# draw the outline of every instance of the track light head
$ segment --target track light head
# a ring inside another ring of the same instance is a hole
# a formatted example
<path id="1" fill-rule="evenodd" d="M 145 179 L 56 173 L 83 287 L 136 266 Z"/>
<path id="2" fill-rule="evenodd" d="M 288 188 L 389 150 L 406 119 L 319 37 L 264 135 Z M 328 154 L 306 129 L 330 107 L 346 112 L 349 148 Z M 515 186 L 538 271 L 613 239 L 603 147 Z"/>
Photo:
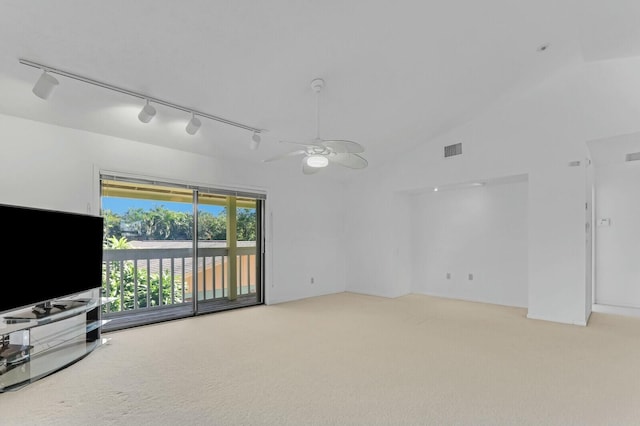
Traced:
<path id="1" fill-rule="evenodd" d="M 145 105 L 142 109 L 138 115 L 139 120 L 144 123 L 146 123 L 150 122 L 153 117 L 154 117 L 156 113 L 156 109 L 151 105 L 149 104 L 149 100 L 147 100 Z"/>
<path id="2" fill-rule="evenodd" d="M 250 144 L 250 149 L 253 150 L 257 150 L 261 141 L 261 137 L 260 132 L 255 131 L 252 136 Z"/>
<path id="3" fill-rule="evenodd" d="M 194 135 L 198 131 L 201 126 L 201 119 L 200 121 L 197 117 L 196 118 L 194 113 L 192 113 L 192 117 L 187 124 L 185 128 L 186 132 L 191 135 Z"/>
<path id="4" fill-rule="evenodd" d="M 34 86 L 32 90 L 35 95 L 42 99 L 47 100 L 55 88 L 59 83 L 57 79 L 51 75 L 44 70 Z"/>

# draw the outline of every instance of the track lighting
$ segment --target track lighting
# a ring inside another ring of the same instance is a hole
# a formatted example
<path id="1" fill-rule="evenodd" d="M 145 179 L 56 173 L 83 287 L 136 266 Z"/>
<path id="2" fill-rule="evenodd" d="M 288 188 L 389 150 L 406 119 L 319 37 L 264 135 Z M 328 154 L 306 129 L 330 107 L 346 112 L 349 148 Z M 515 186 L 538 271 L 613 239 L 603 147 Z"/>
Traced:
<path id="1" fill-rule="evenodd" d="M 138 115 L 139 120 L 144 123 L 146 123 L 150 122 L 153 117 L 154 117 L 156 113 L 156 109 L 151 105 L 150 106 L 149 101 L 147 98 L 145 106 L 142 109 Z"/>
<path id="2" fill-rule="evenodd" d="M 201 126 L 201 121 L 197 118 L 193 112 L 192 113 L 192 117 L 187 124 L 185 129 L 188 134 L 193 135 L 198 131 Z"/>
<path id="3" fill-rule="evenodd" d="M 250 145 L 250 149 L 253 150 L 257 150 L 261 141 L 261 137 L 259 132 L 254 132 L 251 139 Z"/>
<path id="4" fill-rule="evenodd" d="M 55 88 L 59 83 L 57 79 L 51 75 L 44 70 L 34 86 L 32 90 L 35 95 L 42 99 L 47 100 Z"/>
<path id="5" fill-rule="evenodd" d="M 150 122 L 156 114 L 156 108 L 149 103 L 161 105 L 191 114 L 191 119 L 185 127 L 186 132 L 191 135 L 196 134 L 201 126 L 201 119 L 202 117 L 228 125 L 247 130 L 253 132 L 250 147 L 252 149 L 257 149 L 260 143 L 261 133 L 268 130 L 258 128 L 234 121 L 218 116 L 210 114 L 164 100 L 152 97 L 145 94 L 133 91 L 107 83 L 43 64 L 24 59 L 19 59 L 20 64 L 35 68 L 42 70 L 42 74 L 33 88 L 33 93 L 43 99 L 47 99 L 59 83 L 57 79 L 50 74 L 54 74 L 130 96 L 142 100 L 146 100 L 146 103 L 138 115 L 139 120 L 144 123 Z"/>
<path id="6" fill-rule="evenodd" d="M 327 166 L 329 162 L 328 158 L 322 155 L 311 155 L 307 157 L 306 162 L 309 167 L 318 168 L 326 167 Z"/>

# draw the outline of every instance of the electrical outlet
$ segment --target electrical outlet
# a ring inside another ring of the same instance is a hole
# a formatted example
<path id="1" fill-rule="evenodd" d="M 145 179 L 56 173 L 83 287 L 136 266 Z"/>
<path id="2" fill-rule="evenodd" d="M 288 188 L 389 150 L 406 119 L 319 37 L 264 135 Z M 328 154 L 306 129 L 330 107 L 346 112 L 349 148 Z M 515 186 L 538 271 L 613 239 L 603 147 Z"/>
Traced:
<path id="1" fill-rule="evenodd" d="M 451 279 L 451 273 L 447 272 L 449 273 L 446 273 L 446 279 Z"/>
<path id="2" fill-rule="evenodd" d="M 468 280 L 472 281 L 474 279 L 474 275 L 471 273 L 469 273 L 468 276 Z"/>
<path id="3" fill-rule="evenodd" d="M 314 277 L 311 277 L 310 280 L 310 284 L 314 284 L 315 282 L 315 281 Z"/>

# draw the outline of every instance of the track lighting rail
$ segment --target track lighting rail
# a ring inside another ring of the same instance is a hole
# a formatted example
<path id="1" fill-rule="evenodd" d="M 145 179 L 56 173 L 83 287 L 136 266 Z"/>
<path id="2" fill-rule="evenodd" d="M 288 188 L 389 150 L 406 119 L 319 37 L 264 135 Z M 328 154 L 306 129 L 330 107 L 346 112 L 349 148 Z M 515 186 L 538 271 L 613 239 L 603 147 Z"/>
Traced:
<path id="1" fill-rule="evenodd" d="M 198 116 L 254 132 L 254 135 L 263 132 L 267 130 L 251 126 L 214 115 L 210 114 L 180 105 L 144 94 L 119 87 L 60 69 L 21 58 L 19 62 L 24 65 L 40 69 L 51 74 L 55 74 L 100 87 L 124 94 L 150 102 L 186 112 L 193 117 Z"/>

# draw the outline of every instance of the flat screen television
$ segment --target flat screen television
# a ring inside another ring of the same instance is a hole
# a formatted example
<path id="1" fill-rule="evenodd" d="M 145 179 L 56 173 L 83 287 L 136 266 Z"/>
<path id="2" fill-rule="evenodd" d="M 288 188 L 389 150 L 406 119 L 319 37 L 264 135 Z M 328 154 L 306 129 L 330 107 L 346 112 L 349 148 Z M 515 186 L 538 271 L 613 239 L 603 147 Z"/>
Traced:
<path id="1" fill-rule="evenodd" d="M 102 271 L 103 218 L 98 216 L 11 205 L 0 204 L 0 225 L 3 230 L 0 281 L 0 313 L 31 306 L 42 306 L 52 301 L 77 293 L 101 287 Z"/>

